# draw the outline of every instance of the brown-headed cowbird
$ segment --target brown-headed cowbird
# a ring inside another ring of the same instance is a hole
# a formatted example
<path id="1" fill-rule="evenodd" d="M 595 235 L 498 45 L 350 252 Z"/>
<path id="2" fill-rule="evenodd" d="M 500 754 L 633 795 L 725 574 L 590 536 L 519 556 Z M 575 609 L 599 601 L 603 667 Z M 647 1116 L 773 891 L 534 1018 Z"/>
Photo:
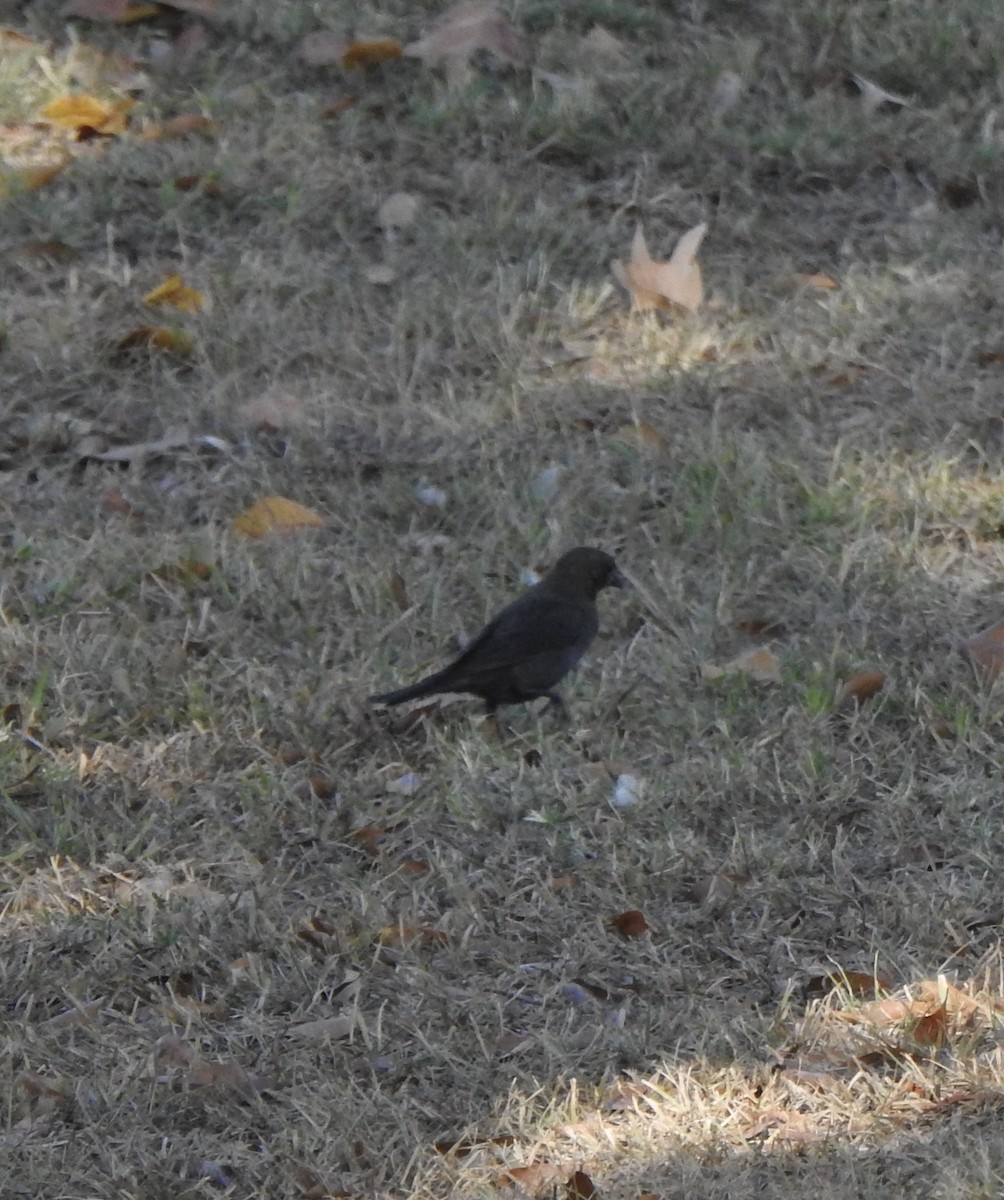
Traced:
<path id="1" fill-rule="evenodd" d="M 555 688 L 562 678 L 579 663 L 599 628 L 595 596 L 602 588 L 628 586 L 611 556 L 597 548 L 579 547 L 566 552 L 543 579 L 499 612 L 453 663 L 411 686 L 371 697 L 372 702 L 393 705 L 417 698 L 452 692 L 473 694 L 483 699 L 489 716 L 499 707 L 545 697 L 564 714 L 564 701 Z"/>

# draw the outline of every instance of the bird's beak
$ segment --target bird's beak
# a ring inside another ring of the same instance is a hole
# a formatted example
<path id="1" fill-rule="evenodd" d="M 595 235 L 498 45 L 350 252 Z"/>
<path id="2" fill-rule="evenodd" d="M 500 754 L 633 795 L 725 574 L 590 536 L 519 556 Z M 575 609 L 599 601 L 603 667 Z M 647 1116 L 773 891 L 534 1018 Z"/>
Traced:
<path id="1" fill-rule="evenodd" d="M 608 580 L 608 586 L 624 589 L 631 590 L 632 586 L 628 579 L 623 575 L 619 569 L 614 568 Z"/>

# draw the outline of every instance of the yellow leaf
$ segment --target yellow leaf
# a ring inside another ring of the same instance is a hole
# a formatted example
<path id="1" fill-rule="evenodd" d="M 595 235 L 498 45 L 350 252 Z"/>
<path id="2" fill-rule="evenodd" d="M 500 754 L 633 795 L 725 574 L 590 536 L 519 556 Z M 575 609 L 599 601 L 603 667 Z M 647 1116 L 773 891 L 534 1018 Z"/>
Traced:
<path id="1" fill-rule="evenodd" d="M 40 166 L 4 170 L 0 170 L 0 196 L 15 196 L 36 190 L 42 187 L 62 172 L 69 162 L 69 158 L 64 158 L 58 162 Z"/>
<path id="2" fill-rule="evenodd" d="M 257 538 L 274 531 L 289 532 L 306 528 L 317 528 L 326 526 L 325 519 L 312 510 L 294 501 L 281 496 L 270 496 L 258 500 L 233 520 L 233 528 L 246 537 Z"/>
<path id="3" fill-rule="evenodd" d="M 133 106 L 134 101 L 125 98 L 112 102 L 103 101 L 85 93 L 80 93 L 56 98 L 42 109 L 42 116 L 54 126 L 76 132 L 88 128 L 104 134 L 120 134 L 125 130 L 129 113 Z"/>
<path id="4" fill-rule="evenodd" d="M 205 295 L 184 285 L 179 275 L 173 275 L 143 297 L 144 303 L 152 307 L 167 305 L 189 313 L 199 312 L 205 305 Z"/>

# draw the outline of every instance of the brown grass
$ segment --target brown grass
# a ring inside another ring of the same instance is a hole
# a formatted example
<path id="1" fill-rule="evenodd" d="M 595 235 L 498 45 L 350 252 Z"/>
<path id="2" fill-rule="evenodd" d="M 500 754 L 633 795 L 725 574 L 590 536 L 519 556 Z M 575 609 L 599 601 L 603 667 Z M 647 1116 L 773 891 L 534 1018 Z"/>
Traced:
<path id="1" fill-rule="evenodd" d="M 976 1 L 739 6 L 529 2 L 511 7 L 536 70 L 483 62 L 465 91 L 407 59 L 355 74 L 302 64 L 297 41 L 319 27 L 414 39 L 439 5 L 311 6 L 245 0 L 229 5 L 191 61 L 156 60 L 126 136 L 68 145 L 73 163 L 44 187 L 5 200 L 0 421 L 0 647 L 4 1196 L 415 1196 L 575 1195 L 586 1173 L 602 1196 L 998 1195 L 1001 1177 L 1001 691 L 957 654 L 956 643 L 1002 616 L 1000 235 L 1002 18 Z M 433 666 L 563 548 L 587 541 L 614 551 L 638 589 L 602 599 L 603 633 L 569 690 L 570 729 L 520 709 L 495 739 L 466 701 L 410 721 L 367 711 L 365 696 Z M 633 313 L 608 272 L 641 221 L 656 258 L 703 219 L 707 310 L 689 321 Z M 17 26 L 52 49 L 2 52 L 0 110 L 23 124 L 72 85 L 69 31 L 43 12 Z M 285 495 L 325 515 L 326 528 L 252 541 L 233 531 L 233 517 L 263 495 Z M 197 316 L 150 311 L 141 298 L 175 271 L 212 300 Z M 700 672 L 763 642 L 780 660 L 780 684 Z M 193 336 L 191 355 L 115 351 L 130 329 L 163 323 Z M 76 28 L 81 41 L 134 57 L 150 48 L 150 26 Z M 142 141 L 134 131 L 183 112 L 213 117 L 216 135 Z M 578 40 L 597 21 L 626 43 L 626 66 L 586 64 Z M 54 152 L 50 134 L 20 123 L 11 132 L 7 163 L 35 165 Z M 375 213 L 394 191 L 419 197 L 414 224 L 385 233 Z M 848 71 L 908 98 L 911 106 L 866 112 Z M 871 699 L 836 706 L 843 681 L 864 670 L 888 676 Z M 628 909 L 643 912 L 648 930 L 626 938 L 610 922 Z M 638 779 L 637 803 L 613 804 L 617 776 Z M 165 440 L 159 451 L 108 460 L 110 448 Z M 743 93 L 731 110 L 715 108 L 728 71 Z M 840 284 L 827 291 L 793 279 L 816 271 Z M 391 284 L 368 282 L 373 265 L 393 267 Z"/>

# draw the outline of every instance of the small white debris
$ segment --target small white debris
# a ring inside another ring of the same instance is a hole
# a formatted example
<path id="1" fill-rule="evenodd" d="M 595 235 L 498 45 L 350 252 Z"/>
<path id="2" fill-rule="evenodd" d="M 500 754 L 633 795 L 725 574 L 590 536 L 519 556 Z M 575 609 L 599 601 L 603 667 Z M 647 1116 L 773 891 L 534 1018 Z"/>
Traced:
<path id="1" fill-rule="evenodd" d="M 532 482 L 529 490 L 533 499 L 542 504 L 548 504 L 554 499 L 558 491 L 560 476 L 563 469 L 560 465 L 553 465 L 540 472 Z"/>
<path id="2" fill-rule="evenodd" d="M 628 808 L 638 803 L 640 799 L 641 783 L 638 778 L 630 774 L 620 774 L 616 778 L 611 799 L 612 806 L 616 808 Z"/>
<path id="3" fill-rule="evenodd" d="M 386 783 L 385 789 L 388 793 L 407 796 L 413 795 L 422 784 L 423 780 L 419 774 L 412 772 L 408 772 L 397 778 Z"/>
<path id="4" fill-rule="evenodd" d="M 447 503 L 448 495 L 443 489 L 429 485 L 422 485 L 417 488 L 415 494 L 419 502 L 429 507 L 442 507 Z"/>

